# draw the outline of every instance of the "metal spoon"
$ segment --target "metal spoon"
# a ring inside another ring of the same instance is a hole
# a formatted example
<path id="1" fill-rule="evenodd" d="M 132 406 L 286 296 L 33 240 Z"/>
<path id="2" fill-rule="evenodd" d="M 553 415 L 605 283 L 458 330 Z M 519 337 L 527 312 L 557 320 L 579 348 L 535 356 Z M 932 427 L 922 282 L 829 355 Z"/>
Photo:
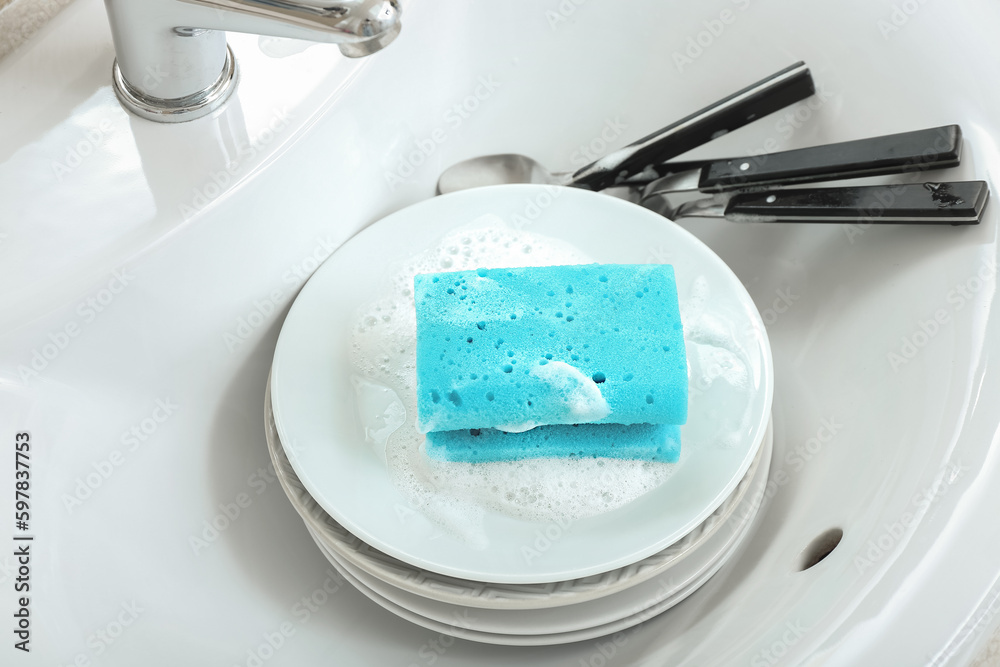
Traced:
<path id="1" fill-rule="evenodd" d="M 498 154 L 477 157 L 460 162 L 444 170 L 440 176 L 437 185 L 437 193 L 441 194 L 478 187 L 514 183 L 549 184 L 568 184 L 572 177 L 572 172 L 563 172 L 551 173 L 535 160 L 527 156 L 519 154 Z"/>
<path id="2" fill-rule="evenodd" d="M 666 161 L 751 122 L 812 95 L 815 89 L 808 66 L 799 62 L 584 167 L 575 172 L 551 172 L 530 157 L 516 154 L 503 154 L 478 157 L 455 164 L 445 170 L 439 178 L 436 191 L 440 194 L 481 186 L 512 183 L 558 184 L 600 190 L 630 178 L 630 185 L 646 183 L 639 176 L 648 165 Z"/>

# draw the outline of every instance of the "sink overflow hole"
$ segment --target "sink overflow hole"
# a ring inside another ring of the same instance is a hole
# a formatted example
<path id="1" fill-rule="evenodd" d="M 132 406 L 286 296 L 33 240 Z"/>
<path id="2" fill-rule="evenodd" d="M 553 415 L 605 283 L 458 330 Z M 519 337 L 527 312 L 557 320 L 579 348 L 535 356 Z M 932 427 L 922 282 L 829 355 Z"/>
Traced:
<path id="1" fill-rule="evenodd" d="M 826 558 L 839 544 L 843 536 L 843 531 L 839 528 L 831 528 L 818 536 L 803 550 L 800 556 L 798 566 L 798 571 L 803 571 L 811 568 Z"/>

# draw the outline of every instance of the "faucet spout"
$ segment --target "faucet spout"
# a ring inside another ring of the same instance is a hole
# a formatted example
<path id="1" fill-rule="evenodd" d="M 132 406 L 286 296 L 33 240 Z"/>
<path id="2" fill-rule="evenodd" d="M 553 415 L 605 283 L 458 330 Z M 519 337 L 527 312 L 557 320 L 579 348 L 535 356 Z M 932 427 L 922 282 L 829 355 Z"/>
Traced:
<path id="1" fill-rule="evenodd" d="M 225 41 L 225 31 L 230 31 L 337 43 L 342 53 L 349 57 L 367 56 L 387 46 L 399 34 L 401 11 L 397 0 L 143 0 L 105 0 L 115 46 L 114 89 L 123 106 L 140 116 L 162 122 L 186 121 L 205 115 L 222 106 L 236 87 L 239 69 Z"/>
<path id="2" fill-rule="evenodd" d="M 346 57 L 359 57 L 371 54 L 385 47 L 398 35 L 400 28 L 400 11 L 396 0 L 341 0 L 335 3 L 312 4 L 307 0 L 296 2 L 285 0 L 179 0 L 185 3 L 213 9 L 217 11 L 234 13 L 225 22 L 228 30 L 337 43 Z"/>

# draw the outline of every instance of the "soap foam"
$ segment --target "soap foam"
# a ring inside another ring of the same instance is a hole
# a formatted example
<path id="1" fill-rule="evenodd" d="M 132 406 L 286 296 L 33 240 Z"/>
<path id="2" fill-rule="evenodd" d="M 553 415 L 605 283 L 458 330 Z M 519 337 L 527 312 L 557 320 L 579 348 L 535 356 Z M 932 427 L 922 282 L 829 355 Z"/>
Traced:
<path id="1" fill-rule="evenodd" d="M 575 419 L 576 423 L 585 423 L 599 420 L 609 415 L 611 411 L 598 386 L 592 378 L 584 376 L 578 369 L 564 362 L 555 361 L 544 365 L 537 365 L 532 368 L 530 374 L 541 379 L 558 390 L 569 408 L 570 413 Z"/>
<path id="2" fill-rule="evenodd" d="M 412 280 L 416 274 L 442 271 L 593 263 L 592 259 L 564 241 L 509 228 L 499 216 L 487 215 L 441 239 L 435 246 L 391 269 L 384 297 L 358 311 L 351 360 L 362 376 L 393 388 L 403 404 L 408 419 L 388 436 L 385 449 L 388 471 L 394 483 L 411 504 L 448 533 L 482 549 L 487 546 L 482 526 L 486 509 L 528 521 L 566 522 L 611 511 L 628 503 L 662 484 L 684 459 L 683 451 L 679 464 L 619 459 L 536 459 L 475 464 L 432 460 L 422 450 L 424 437 L 416 430 L 416 379 L 415 356 L 416 323 Z M 589 378 L 578 379 L 570 395 L 582 417 L 608 408 L 596 384 Z M 572 373 L 551 372 L 553 382 L 571 383 Z M 598 390 L 595 396 L 586 383 Z"/>
<path id="3" fill-rule="evenodd" d="M 736 447 L 749 426 L 752 414 L 750 356 L 739 344 L 733 323 L 706 307 L 711 297 L 711 287 L 704 276 L 698 276 L 693 282 L 687 298 L 681 297 L 679 305 L 683 324 L 688 358 L 690 403 L 699 414 L 690 416 L 707 426 L 698 430 L 700 441 L 685 440 L 685 447 L 705 445 Z M 727 406 L 722 411 L 718 406 Z"/>
<path id="4" fill-rule="evenodd" d="M 560 361 L 553 361 L 543 365 L 537 364 L 531 368 L 530 375 L 539 378 L 554 389 L 555 393 L 566 406 L 568 411 L 574 418 L 574 423 L 588 423 L 597 421 L 609 415 L 612 411 L 594 380 L 586 376 L 573 366 Z M 502 425 L 495 427 L 499 430 L 511 433 L 519 433 L 527 431 L 538 426 L 535 422 L 529 421 L 517 424 Z"/>

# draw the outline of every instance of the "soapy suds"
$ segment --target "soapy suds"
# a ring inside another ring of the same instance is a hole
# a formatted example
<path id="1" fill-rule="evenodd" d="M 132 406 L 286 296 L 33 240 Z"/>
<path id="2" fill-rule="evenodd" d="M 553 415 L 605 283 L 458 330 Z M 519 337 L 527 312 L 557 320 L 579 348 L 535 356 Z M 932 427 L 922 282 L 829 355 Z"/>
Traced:
<path id="1" fill-rule="evenodd" d="M 563 397 L 577 423 L 586 423 L 601 419 L 609 415 L 611 411 L 598 386 L 592 378 L 584 376 L 580 371 L 565 362 L 554 361 L 544 365 L 536 365 L 531 369 L 530 374 L 541 379 L 558 390 Z"/>
<path id="2" fill-rule="evenodd" d="M 750 424 L 752 405 L 750 400 L 751 378 L 747 352 L 739 346 L 733 322 L 722 318 L 706 306 L 711 297 L 711 288 L 704 276 L 697 276 L 686 299 L 680 294 L 679 306 L 683 324 L 688 361 L 689 383 L 689 423 L 695 420 L 707 426 L 697 430 L 699 441 L 683 443 L 698 446 L 701 442 L 726 447 L 736 447 Z"/>
<path id="3" fill-rule="evenodd" d="M 541 425 L 533 421 L 527 421 L 522 423 L 512 424 L 504 424 L 493 427 L 498 430 L 509 433 L 523 433 L 531 430 Z"/>
<path id="4" fill-rule="evenodd" d="M 404 424 L 406 412 L 401 400 L 392 388 L 353 374 L 350 379 L 355 392 L 357 410 L 364 432 L 366 442 L 370 443 L 381 460 L 386 461 L 386 444 L 390 435 Z"/>
<path id="5" fill-rule="evenodd" d="M 543 364 L 537 364 L 531 368 L 530 374 L 540 379 L 553 388 L 554 392 L 574 418 L 574 423 L 590 423 L 606 417 L 612 412 L 597 384 L 593 379 L 582 374 L 579 370 L 564 362 L 553 361 Z M 525 432 L 540 425 L 530 420 L 522 423 L 497 426 L 498 430 L 514 433 Z"/>
<path id="6" fill-rule="evenodd" d="M 488 546 L 482 522 L 487 510 L 530 521 L 569 522 L 617 509 L 661 485 L 684 461 L 688 442 L 683 449 L 679 464 L 610 459 L 532 459 L 512 462 L 462 463 L 432 460 L 422 452 L 423 437 L 416 428 L 415 312 L 413 298 L 414 274 L 490 268 L 582 264 L 595 261 L 564 241 L 509 228 L 498 216 L 487 215 L 441 239 L 438 245 L 393 268 L 383 298 L 358 312 L 351 359 L 361 377 L 394 390 L 405 411 L 405 421 L 389 433 L 385 445 L 385 458 L 392 481 L 412 505 L 448 533 L 482 549 Z M 719 391 L 727 387 L 746 391 L 746 365 L 737 351 L 715 339 L 717 322 L 703 313 L 708 284 L 701 288 L 701 308 L 685 317 L 683 294 L 681 302 L 685 330 L 692 321 L 696 354 L 709 376 L 693 378 L 701 385 Z M 608 408 L 596 384 L 588 377 L 573 384 L 574 374 L 551 369 L 552 381 L 567 385 L 582 422 Z M 379 438 L 399 418 L 382 414 L 378 423 L 364 426 Z M 534 424 L 509 424 L 510 430 L 531 428 Z"/>

